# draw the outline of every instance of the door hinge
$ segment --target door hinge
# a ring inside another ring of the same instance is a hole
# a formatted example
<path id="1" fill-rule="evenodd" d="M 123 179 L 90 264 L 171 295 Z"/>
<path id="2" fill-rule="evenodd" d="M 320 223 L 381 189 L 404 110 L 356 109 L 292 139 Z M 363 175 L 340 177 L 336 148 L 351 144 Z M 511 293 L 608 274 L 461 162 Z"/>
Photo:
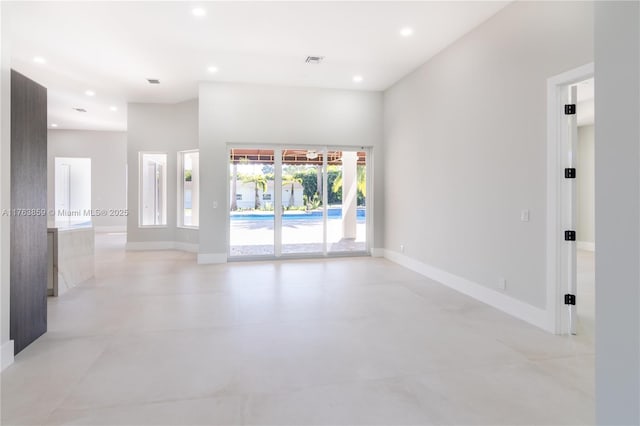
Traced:
<path id="1" fill-rule="evenodd" d="M 565 104 L 564 107 L 564 111 L 565 115 L 572 115 L 576 114 L 576 104 Z"/>
<path id="2" fill-rule="evenodd" d="M 564 304 L 567 305 L 576 305 L 576 296 L 572 294 L 565 294 L 564 297 Z"/>
<path id="3" fill-rule="evenodd" d="M 574 168 L 565 168 L 564 171 L 565 178 L 569 179 L 573 179 L 576 178 L 576 169 Z"/>
<path id="4" fill-rule="evenodd" d="M 565 241 L 576 241 L 576 231 L 572 230 L 566 230 L 564 234 L 564 237 Z"/>

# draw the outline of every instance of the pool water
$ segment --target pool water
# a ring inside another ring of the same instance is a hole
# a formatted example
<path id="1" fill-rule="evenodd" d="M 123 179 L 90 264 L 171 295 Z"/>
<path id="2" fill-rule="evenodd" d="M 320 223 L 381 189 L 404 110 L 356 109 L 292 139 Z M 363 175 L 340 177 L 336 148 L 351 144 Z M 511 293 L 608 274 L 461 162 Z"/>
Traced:
<path id="1" fill-rule="evenodd" d="M 323 212 L 321 209 L 308 212 L 296 211 L 285 211 L 283 215 L 283 221 L 290 220 L 301 220 L 318 221 L 322 220 Z M 249 220 L 253 221 L 258 220 L 265 220 L 274 221 L 274 212 L 235 212 L 230 215 L 232 221 L 243 220 Z M 342 219 L 342 208 L 327 208 L 328 219 Z M 360 222 L 365 220 L 365 208 L 357 208 L 357 221 Z"/>

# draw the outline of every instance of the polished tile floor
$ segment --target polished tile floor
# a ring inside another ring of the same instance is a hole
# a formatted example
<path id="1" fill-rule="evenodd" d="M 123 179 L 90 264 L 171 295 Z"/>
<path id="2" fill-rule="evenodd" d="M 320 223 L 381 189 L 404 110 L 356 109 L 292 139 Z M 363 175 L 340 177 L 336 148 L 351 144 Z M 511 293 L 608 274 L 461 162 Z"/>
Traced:
<path id="1" fill-rule="evenodd" d="M 577 330 L 582 339 L 594 340 L 595 322 L 595 261 L 594 252 L 583 250 L 577 250 L 577 301 L 578 323 Z"/>
<path id="2" fill-rule="evenodd" d="M 123 235 L 100 235 L 96 279 L 49 301 L 49 332 L 17 356 L 15 364 L 2 373 L 2 424 L 197 425 L 254 425 L 453 424 L 457 425 L 590 424 L 594 422 L 593 344 L 588 334 L 571 338 L 550 335 L 385 260 L 369 258 L 252 263 L 197 266 L 192 255 L 179 252 L 123 252 Z"/>

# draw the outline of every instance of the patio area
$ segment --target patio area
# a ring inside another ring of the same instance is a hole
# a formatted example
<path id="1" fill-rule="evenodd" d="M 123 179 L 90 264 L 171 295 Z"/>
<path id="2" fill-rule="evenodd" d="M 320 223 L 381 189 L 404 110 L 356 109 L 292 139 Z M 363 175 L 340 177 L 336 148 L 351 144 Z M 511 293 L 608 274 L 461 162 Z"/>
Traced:
<path id="1" fill-rule="evenodd" d="M 253 215 L 244 218 L 240 215 L 232 215 L 230 222 L 230 257 L 255 256 L 274 256 L 274 221 L 272 213 L 261 218 L 257 218 Z M 282 224 L 282 254 L 314 254 L 323 253 L 323 224 L 322 217 L 314 216 L 303 217 L 299 214 L 284 214 Z M 327 253 L 363 252 L 367 251 L 366 238 L 366 221 L 363 215 L 358 217 L 356 227 L 356 239 L 342 238 L 342 221 L 340 217 L 328 217 L 327 222 Z"/>

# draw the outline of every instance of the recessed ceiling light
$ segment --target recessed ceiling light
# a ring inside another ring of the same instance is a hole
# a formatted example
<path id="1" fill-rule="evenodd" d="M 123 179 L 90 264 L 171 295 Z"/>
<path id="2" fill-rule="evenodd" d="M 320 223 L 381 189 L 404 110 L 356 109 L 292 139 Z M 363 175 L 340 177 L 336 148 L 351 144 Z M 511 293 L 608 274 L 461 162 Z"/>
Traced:
<path id="1" fill-rule="evenodd" d="M 411 27 L 405 27 L 400 30 L 400 35 L 404 37 L 408 37 L 412 35 L 414 31 Z"/>
<path id="2" fill-rule="evenodd" d="M 58 126 L 58 124 L 54 123 L 52 123 L 51 126 L 53 128 L 57 128 Z"/>
<path id="3" fill-rule="evenodd" d="M 90 96 L 95 96 L 95 92 L 91 90 L 86 90 L 85 93 L 85 95 Z"/>
<path id="4" fill-rule="evenodd" d="M 362 82 L 363 81 L 363 77 L 360 75 L 354 75 L 353 78 L 353 82 L 358 83 Z"/>
<path id="5" fill-rule="evenodd" d="M 207 69 L 208 72 L 210 73 L 214 73 L 218 72 L 218 68 L 215 66 L 209 66 Z"/>
<path id="6" fill-rule="evenodd" d="M 46 59 L 40 56 L 37 56 L 33 58 L 33 60 L 35 63 L 42 64 L 46 63 Z"/>
<path id="7" fill-rule="evenodd" d="M 109 110 L 114 112 L 118 110 L 119 109 L 115 106 L 110 106 Z"/>
<path id="8" fill-rule="evenodd" d="M 196 7 L 191 10 L 192 15 L 196 16 L 197 17 L 202 17 L 206 16 L 206 11 L 205 9 L 200 7 Z"/>

